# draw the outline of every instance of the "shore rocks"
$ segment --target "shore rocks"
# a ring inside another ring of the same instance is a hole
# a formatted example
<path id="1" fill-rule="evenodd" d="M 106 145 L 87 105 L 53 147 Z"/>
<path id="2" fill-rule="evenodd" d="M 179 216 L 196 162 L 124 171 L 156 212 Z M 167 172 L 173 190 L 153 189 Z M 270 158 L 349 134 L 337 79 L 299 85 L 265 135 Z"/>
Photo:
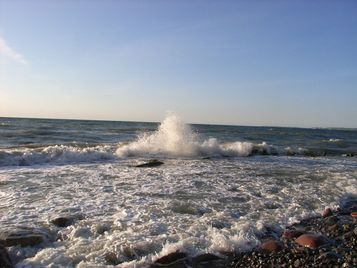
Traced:
<path id="1" fill-rule="evenodd" d="M 10 258 L 8 253 L 6 249 L 3 245 L 0 244 L 0 267 L 5 268 L 13 268 L 13 266 Z"/>
<path id="2" fill-rule="evenodd" d="M 356 199 L 348 199 L 343 205 L 340 210 L 332 211 L 323 217 L 323 212 L 320 217 L 314 217 L 302 220 L 301 222 L 294 224 L 284 231 L 281 236 L 283 247 L 277 251 L 262 250 L 262 245 L 268 245 L 273 242 L 266 243 L 270 238 L 259 247 L 246 252 L 235 253 L 230 257 L 225 267 L 233 268 L 244 267 L 343 267 L 357 267 L 357 221 L 355 221 L 351 213 L 357 209 L 354 209 Z M 278 234 L 273 235 L 275 238 Z"/>
<path id="3" fill-rule="evenodd" d="M 134 166 L 136 167 L 156 167 L 164 164 L 164 163 L 156 159 L 153 159 L 145 163 Z"/>
<path id="4" fill-rule="evenodd" d="M 8 233 L 4 233 L 0 235 L 0 244 L 4 245 L 5 247 L 16 246 L 26 247 L 27 246 L 34 246 L 40 244 L 45 241 L 45 237 L 43 234 L 34 232 L 27 230 L 20 230 L 14 232 Z"/>
<path id="5" fill-rule="evenodd" d="M 304 234 L 300 236 L 294 241 L 298 244 L 304 247 L 315 249 L 320 246 L 324 244 L 326 244 L 326 240 L 323 236 L 315 234 Z"/>

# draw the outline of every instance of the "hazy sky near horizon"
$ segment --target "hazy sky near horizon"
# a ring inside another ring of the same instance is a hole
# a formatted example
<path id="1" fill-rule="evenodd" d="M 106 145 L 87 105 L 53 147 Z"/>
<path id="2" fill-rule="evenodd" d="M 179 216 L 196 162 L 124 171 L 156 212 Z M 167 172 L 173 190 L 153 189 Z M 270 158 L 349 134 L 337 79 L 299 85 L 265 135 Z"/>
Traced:
<path id="1" fill-rule="evenodd" d="M 0 116 L 93 119 L 148 121 L 161 121 L 168 111 L 177 112 L 186 122 L 249 125 L 268 125 L 314 127 L 357 127 L 357 1 L 165 1 L 100 1 L 90 0 L 38 1 L 0 0 Z"/>

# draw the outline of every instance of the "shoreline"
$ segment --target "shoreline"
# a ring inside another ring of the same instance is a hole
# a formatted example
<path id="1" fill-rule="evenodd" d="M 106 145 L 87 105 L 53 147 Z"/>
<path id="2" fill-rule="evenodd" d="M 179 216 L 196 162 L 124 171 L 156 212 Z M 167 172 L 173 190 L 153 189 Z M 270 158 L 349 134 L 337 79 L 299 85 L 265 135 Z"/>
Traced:
<path id="1" fill-rule="evenodd" d="M 281 234 L 272 232 L 261 239 L 262 243 L 258 246 L 247 251 L 237 253 L 229 252 L 223 252 L 219 255 L 207 253 L 190 258 L 183 252 L 174 252 L 160 258 L 150 265 L 150 268 L 166 267 L 173 268 L 185 268 L 190 267 L 205 268 L 215 268 L 262 267 L 339 267 L 350 268 L 357 267 L 357 198 L 346 199 L 346 203 L 336 210 L 332 210 L 328 208 L 323 211 L 320 216 L 311 217 L 289 226 Z"/>
<path id="2" fill-rule="evenodd" d="M 299 222 L 286 227 L 283 232 L 278 233 L 271 230 L 261 238 L 261 243 L 257 246 L 247 251 L 237 252 L 203 253 L 193 257 L 185 252 L 176 251 L 160 257 L 152 263 L 143 263 L 137 267 L 143 267 L 158 268 L 158 267 L 181 268 L 195 267 L 200 268 L 226 268 L 249 267 L 352 267 L 357 267 L 357 197 L 347 197 L 341 204 L 339 208 L 335 210 L 328 208 L 323 211 L 320 216 L 316 216 L 304 219 Z M 6 248 L 15 245 L 11 243 L 24 243 L 24 246 L 34 245 L 43 241 L 39 236 L 29 234 L 25 232 L 23 237 L 19 236 L 0 239 L 0 267 L 12 268 L 16 266 L 10 258 Z M 114 267 L 136 267 L 134 263 L 121 264 L 114 256 L 106 256 L 107 265 Z M 57 226 L 64 227 L 71 225 L 81 218 L 59 218 L 51 222 Z"/>

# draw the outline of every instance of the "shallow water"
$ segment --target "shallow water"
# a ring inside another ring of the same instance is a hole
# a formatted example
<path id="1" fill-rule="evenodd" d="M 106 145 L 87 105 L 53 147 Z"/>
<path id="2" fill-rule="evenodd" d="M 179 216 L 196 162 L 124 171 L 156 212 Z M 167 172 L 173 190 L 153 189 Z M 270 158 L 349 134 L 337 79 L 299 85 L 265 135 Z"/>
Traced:
<path id="1" fill-rule="evenodd" d="M 357 195 L 357 157 L 346 157 L 342 155 L 356 152 L 356 130 L 336 130 L 286 129 L 220 126 L 187 126 L 176 117 L 169 117 L 159 127 L 155 124 L 145 123 L 13 119 L 1 119 L 0 180 L 1 228 L 11 230 L 19 226 L 32 227 L 42 232 L 56 235 L 61 239 L 54 242 L 50 240 L 40 246 L 23 248 L 13 247 L 8 250 L 18 267 L 31 266 L 103 267 L 107 264 L 106 255 L 111 252 L 122 262 L 121 267 L 143 267 L 163 255 L 179 249 L 193 256 L 202 252 L 217 252 L 245 250 L 258 244 L 261 236 L 272 230 L 278 232 L 285 226 L 304 218 L 319 213 L 326 206 L 338 206 L 341 197 L 351 194 Z M 83 219 L 66 228 L 57 228 L 48 222 L 52 219 L 65 214 L 82 215 Z M 144 162 L 153 157 L 160 158 L 165 164 L 155 168 L 134 168 L 136 164 Z M 325 156 L 307 157 L 304 150 L 314 151 L 318 156 L 320 152 L 330 152 Z M 38 134 L 41 128 L 49 129 L 50 133 Z M 287 148 L 288 144 L 294 155 Z"/>

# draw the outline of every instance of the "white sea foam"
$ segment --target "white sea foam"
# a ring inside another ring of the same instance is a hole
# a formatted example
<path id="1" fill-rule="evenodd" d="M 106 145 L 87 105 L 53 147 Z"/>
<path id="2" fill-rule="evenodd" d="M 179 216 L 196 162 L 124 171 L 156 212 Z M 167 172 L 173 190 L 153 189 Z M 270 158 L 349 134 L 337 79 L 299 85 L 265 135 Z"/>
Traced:
<path id="1" fill-rule="evenodd" d="M 200 136 L 192 131 L 189 125 L 182 122 L 178 116 L 174 115 L 170 115 L 162 122 L 157 131 L 153 133 L 145 133 L 139 136 L 137 140 L 119 147 L 115 153 L 120 157 L 157 155 L 162 156 L 181 157 L 204 156 L 248 156 L 254 154 L 270 154 L 275 152 L 275 148 L 264 142 L 257 144 L 249 142 L 238 141 L 229 143 L 221 143 L 215 138 L 211 138 L 202 140 Z"/>
<path id="2" fill-rule="evenodd" d="M 304 217 L 318 213 L 327 206 L 336 205 L 336 200 L 347 193 L 357 193 L 356 174 L 356 164 L 354 159 L 314 159 L 301 157 L 287 158 L 278 158 L 225 158 L 212 161 L 192 159 L 166 159 L 164 165 L 156 169 L 139 169 L 130 167 L 134 159 L 126 159 L 109 163 L 94 163 L 82 165 L 70 165 L 31 167 L 22 168 L 12 167 L 0 169 L 0 201 L 2 205 L 2 227 L 13 228 L 20 225 L 37 227 L 42 226 L 50 233 L 58 234 L 62 239 L 40 247 L 25 248 L 15 247 L 10 248 L 10 254 L 18 267 L 102 267 L 106 267 L 108 254 L 122 263 L 120 267 L 146 267 L 158 258 L 178 250 L 186 253 L 191 256 L 206 252 L 217 254 L 221 252 L 246 250 L 259 244 L 259 238 L 272 226 L 278 230 L 282 226 L 295 222 Z M 68 213 L 83 214 L 85 219 L 76 221 L 74 225 L 66 228 L 57 228 L 49 223 L 52 218 Z"/>
<path id="3" fill-rule="evenodd" d="M 341 139 L 335 138 L 331 138 L 327 141 L 334 143 L 337 143 L 343 141 Z"/>
<path id="4" fill-rule="evenodd" d="M 35 148 L 37 149 L 29 148 L 7 149 L 0 150 L 0 166 L 29 166 L 39 164 L 46 164 L 48 163 L 55 164 L 80 163 L 112 159 L 114 158 L 113 149 L 107 145 L 103 145 L 91 147 L 80 147 L 64 145 L 54 145 L 41 148 Z"/>

